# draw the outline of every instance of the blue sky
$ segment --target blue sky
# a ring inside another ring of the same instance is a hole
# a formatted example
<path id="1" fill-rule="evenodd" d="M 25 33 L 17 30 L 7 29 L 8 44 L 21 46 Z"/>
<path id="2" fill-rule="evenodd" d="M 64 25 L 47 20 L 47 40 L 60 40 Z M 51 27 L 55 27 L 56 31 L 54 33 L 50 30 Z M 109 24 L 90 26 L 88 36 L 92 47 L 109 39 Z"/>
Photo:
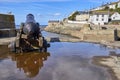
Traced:
<path id="1" fill-rule="evenodd" d="M 48 23 L 48 20 L 61 20 L 69 15 L 73 12 L 77 10 L 79 11 L 84 10 L 88 10 L 88 9 L 96 7 L 102 4 L 108 2 L 112 2 L 117 1 L 119 0 L 0 0 L 0 13 L 4 13 L 13 12 L 11 13 L 15 15 L 15 21 L 16 25 L 18 25 L 22 22 L 24 22 L 27 14 L 30 13 L 34 14 L 36 21 L 38 22 L 42 25 L 44 25 Z"/>

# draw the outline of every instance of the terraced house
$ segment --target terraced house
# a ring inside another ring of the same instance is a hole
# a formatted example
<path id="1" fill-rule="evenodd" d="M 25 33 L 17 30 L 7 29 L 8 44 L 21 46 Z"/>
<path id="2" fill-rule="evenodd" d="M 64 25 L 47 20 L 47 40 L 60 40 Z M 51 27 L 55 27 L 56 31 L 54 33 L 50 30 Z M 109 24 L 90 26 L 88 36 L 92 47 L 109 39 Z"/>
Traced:
<path id="1" fill-rule="evenodd" d="M 101 10 L 107 8 L 111 9 L 120 8 L 120 0 L 116 2 L 105 3 L 107 4 L 102 4 L 101 6 L 91 9 L 91 11 Z"/>
<path id="2" fill-rule="evenodd" d="M 96 12 L 92 12 L 92 14 L 90 14 L 89 22 L 96 25 L 103 25 L 108 23 L 110 18 L 110 16 L 109 18 L 110 14 L 113 14 L 107 11 L 94 11 Z"/>

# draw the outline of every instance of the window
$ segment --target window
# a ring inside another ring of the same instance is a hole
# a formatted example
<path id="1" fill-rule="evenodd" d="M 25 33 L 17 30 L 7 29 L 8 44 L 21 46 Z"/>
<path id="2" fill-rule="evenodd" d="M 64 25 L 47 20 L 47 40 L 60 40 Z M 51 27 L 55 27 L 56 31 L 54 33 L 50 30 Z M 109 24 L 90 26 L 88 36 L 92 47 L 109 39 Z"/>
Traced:
<path id="1" fill-rule="evenodd" d="M 104 14 L 102 14 L 102 17 L 104 17 Z"/>
<path id="2" fill-rule="evenodd" d="M 99 17 L 98 13 L 97 16 L 98 17 Z"/>
<path id="3" fill-rule="evenodd" d="M 96 21 L 98 21 L 98 18 L 96 18 Z"/>
<path id="4" fill-rule="evenodd" d="M 112 18 L 115 19 L 115 17 Z"/>
<path id="5" fill-rule="evenodd" d="M 102 20 L 103 21 L 104 21 L 103 17 Z"/>

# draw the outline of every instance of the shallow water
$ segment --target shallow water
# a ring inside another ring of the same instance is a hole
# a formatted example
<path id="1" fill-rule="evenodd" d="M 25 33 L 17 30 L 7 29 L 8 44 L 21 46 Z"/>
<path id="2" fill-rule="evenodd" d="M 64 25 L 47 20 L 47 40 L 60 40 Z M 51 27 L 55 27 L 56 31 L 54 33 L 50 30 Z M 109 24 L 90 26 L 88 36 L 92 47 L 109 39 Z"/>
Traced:
<path id="1" fill-rule="evenodd" d="M 32 52 L 21 54 L 17 54 L 9 52 L 9 49 L 7 49 L 7 46 L 0 46 L 0 80 L 112 80 L 110 75 L 105 68 L 101 67 L 91 64 L 92 57 L 95 56 L 103 55 L 107 55 L 112 51 L 118 53 L 120 53 L 120 50 L 118 49 L 110 49 L 98 44 L 87 43 L 81 42 L 76 43 L 64 42 L 53 42 L 55 43 L 50 43 L 51 45 L 50 49 L 49 47 L 47 53 Z"/>

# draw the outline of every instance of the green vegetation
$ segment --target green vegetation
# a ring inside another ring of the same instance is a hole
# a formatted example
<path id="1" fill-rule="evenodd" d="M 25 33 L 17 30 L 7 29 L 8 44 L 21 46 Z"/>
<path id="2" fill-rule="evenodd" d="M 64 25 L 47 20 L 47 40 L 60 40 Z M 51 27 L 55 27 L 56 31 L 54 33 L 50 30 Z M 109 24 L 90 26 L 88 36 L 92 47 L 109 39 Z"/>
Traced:
<path id="1" fill-rule="evenodd" d="M 111 12 L 116 12 L 120 13 L 120 8 L 118 8 L 118 4 L 116 4 L 115 7 L 115 9 L 110 8 L 107 6 L 103 9 L 101 10 L 104 11 L 108 11 L 109 10 Z M 100 9 L 99 11 L 101 11 Z"/>
<path id="2" fill-rule="evenodd" d="M 114 11 L 120 13 L 120 8 L 118 8 L 118 4 L 116 4 L 115 9 Z"/>
<path id="3" fill-rule="evenodd" d="M 111 9 L 108 10 L 111 12 L 113 12 L 115 10 L 111 8 Z"/>
<path id="4" fill-rule="evenodd" d="M 107 5 L 104 9 L 104 10 L 108 10 L 109 8 Z"/>
<path id="5" fill-rule="evenodd" d="M 79 12 L 77 11 L 75 12 L 70 16 L 68 18 L 69 20 L 73 20 L 74 21 L 77 14 L 78 16 Z"/>
<path id="6" fill-rule="evenodd" d="M 118 8 L 118 4 L 116 4 L 115 7 L 116 10 Z"/>
<path id="7" fill-rule="evenodd" d="M 116 8 L 115 11 L 116 12 L 120 13 L 120 8 Z"/>

